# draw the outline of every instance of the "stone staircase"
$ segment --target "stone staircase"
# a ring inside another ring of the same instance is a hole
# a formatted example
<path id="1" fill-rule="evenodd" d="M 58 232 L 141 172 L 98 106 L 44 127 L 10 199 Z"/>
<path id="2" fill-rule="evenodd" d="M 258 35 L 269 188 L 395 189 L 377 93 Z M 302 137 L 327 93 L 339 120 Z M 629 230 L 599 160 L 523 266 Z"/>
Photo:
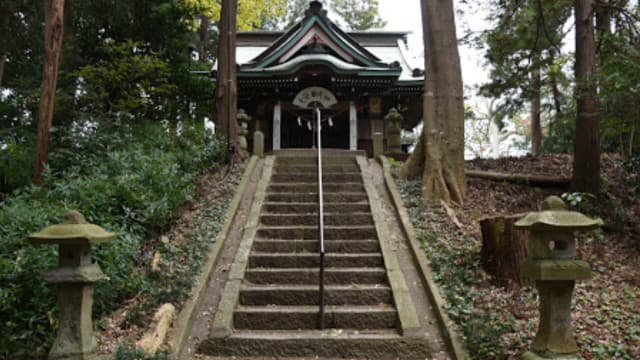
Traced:
<path id="1" fill-rule="evenodd" d="M 319 284 L 317 166 L 313 151 L 280 154 L 268 159 L 262 186 L 264 192 L 256 198 L 255 211 L 257 221 L 245 228 L 247 244 L 240 247 L 214 321 L 212 336 L 199 346 L 200 353 L 217 356 L 264 356 L 275 357 L 304 356 L 364 358 L 425 358 L 429 352 L 428 346 L 416 336 L 408 336 L 397 307 L 398 297 L 390 280 L 369 199 L 356 152 L 344 152 L 325 155 L 323 163 L 325 242 L 325 331 L 318 330 L 319 316 Z"/>
<path id="2" fill-rule="evenodd" d="M 244 283 L 240 291 L 240 299 L 234 315 L 234 328 L 257 330 L 314 330 L 318 328 L 319 285 L 317 165 L 315 157 L 291 157 L 281 156 L 276 158 L 272 176 L 260 218 L 260 224 L 250 257 Z M 397 324 L 397 316 L 390 287 L 388 283 L 372 217 L 359 168 L 353 156 L 324 157 L 323 176 L 326 206 L 325 223 L 326 264 L 325 301 L 325 327 L 344 329 L 395 329 Z"/>

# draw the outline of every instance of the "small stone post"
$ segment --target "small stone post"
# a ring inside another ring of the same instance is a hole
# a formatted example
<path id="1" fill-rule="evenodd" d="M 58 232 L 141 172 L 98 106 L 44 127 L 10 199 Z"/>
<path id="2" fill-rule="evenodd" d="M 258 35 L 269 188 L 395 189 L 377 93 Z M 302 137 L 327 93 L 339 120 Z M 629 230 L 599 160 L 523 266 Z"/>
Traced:
<path id="1" fill-rule="evenodd" d="M 387 154 L 399 154 L 402 152 L 401 147 L 401 121 L 403 120 L 403 116 L 398 112 L 396 108 L 391 108 L 389 112 L 385 117 L 386 123 L 387 147 Z"/>
<path id="2" fill-rule="evenodd" d="M 259 131 L 255 131 L 254 133 L 253 150 L 253 155 L 260 157 L 264 157 L 264 136 L 263 132 Z"/>
<path id="3" fill-rule="evenodd" d="M 380 133 L 375 133 L 373 136 L 373 158 L 376 159 L 380 156 L 383 155 L 383 135 Z"/>
<path id="4" fill-rule="evenodd" d="M 252 118 L 242 109 L 238 109 L 237 117 L 238 125 L 238 139 L 239 145 L 242 151 L 246 153 L 248 149 L 248 145 L 246 136 L 248 133 L 248 123 Z"/>
<path id="5" fill-rule="evenodd" d="M 522 275 L 534 279 L 539 293 L 539 307 L 540 317 L 538 330 L 530 351 L 526 352 L 522 358 L 527 360 L 550 359 L 580 359 L 579 350 L 573 335 L 570 307 L 575 281 L 591 279 L 591 271 L 588 263 L 581 260 L 575 260 L 576 252 L 576 241 L 572 232 L 580 230 L 584 231 L 598 228 L 604 223 L 599 219 L 591 219 L 580 213 L 566 210 L 564 202 L 558 196 L 551 196 L 544 200 L 541 212 L 530 213 L 522 219 L 516 222 L 515 226 L 529 231 L 529 255 L 522 265 L 521 270 Z"/>
<path id="6" fill-rule="evenodd" d="M 87 223 L 83 215 L 76 211 L 71 211 L 66 214 L 66 221 L 60 224 L 50 226 L 38 233 L 29 236 L 29 242 L 34 245 L 59 245 L 59 266 L 47 272 L 44 277 L 48 283 L 57 285 L 57 295 L 59 306 L 59 326 L 58 333 L 49 354 L 49 359 L 79 360 L 96 359 L 97 343 L 93 335 L 92 316 L 92 310 L 94 283 L 106 277 L 97 264 L 92 263 L 91 256 L 91 245 L 115 240 L 115 234 L 107 232 L 99 226 Z"/>

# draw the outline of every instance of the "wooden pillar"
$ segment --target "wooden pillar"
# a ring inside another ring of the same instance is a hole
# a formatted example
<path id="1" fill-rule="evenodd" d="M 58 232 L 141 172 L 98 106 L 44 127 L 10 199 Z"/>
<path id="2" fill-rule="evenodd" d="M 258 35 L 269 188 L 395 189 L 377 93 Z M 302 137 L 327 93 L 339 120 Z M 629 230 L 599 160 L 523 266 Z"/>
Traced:
<path id="1" fill-rule="evenodd" d="M 358 131 L 357 122 L 357 109 L 354 101 L 350 101 L 349 108 L 349 127 L 350 131 L 349 135 L 350 145 L 350 150 L 357 150 Z"/>
<path id="2" fill-rule="evenodd" d="M 273 135 L 272 133 L 273 150 L 277 150 L 281 148 L 281 115 L 282 117 L 281 110 L 281 103 L 279 100 L 274 107 L 273 120 Z"/>

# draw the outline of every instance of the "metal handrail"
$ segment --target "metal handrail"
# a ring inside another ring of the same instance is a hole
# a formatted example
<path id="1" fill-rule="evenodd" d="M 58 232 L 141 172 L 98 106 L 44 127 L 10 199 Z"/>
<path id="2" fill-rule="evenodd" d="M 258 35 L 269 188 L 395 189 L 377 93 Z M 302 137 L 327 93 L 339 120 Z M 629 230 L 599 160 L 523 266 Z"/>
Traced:
<path id="1" fill-rule="evenodd" d="M 324 238 L 324 223 L 323 202 L 322 157 L 321 128 L 321 110 L 316 106 L 315 111 L 317 119 L 316 125 L 317 139 L 318 178 L 318 211 L 319 219 L 318 223 L 319 245 L 319 326 L 320 330 L 324 330 L 324 257 L 325 253 Z"/>

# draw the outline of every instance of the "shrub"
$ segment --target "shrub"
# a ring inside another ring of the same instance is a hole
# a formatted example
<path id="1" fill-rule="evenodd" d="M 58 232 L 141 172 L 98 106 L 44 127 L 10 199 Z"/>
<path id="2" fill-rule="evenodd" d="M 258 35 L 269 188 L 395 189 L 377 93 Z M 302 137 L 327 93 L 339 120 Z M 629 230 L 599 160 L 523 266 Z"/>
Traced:
<path id="1" fill-rule="evenodd" d="M 0 357 L 13 358 L 31 358 L 44 356 L 57 326 L 55 297 L 50 287 L 42 280 L 43 273 L 57 263 L 57 250 L 50 246 L 35 247 L 27 246 L 24 240 L 27 235 L 61 220 L 66 209 L 78 209 L 90 221 L 118 234 L 117 241 L 97 247 L 94 256 L 110 280 L 97 283 L 94 309 L 99 316 L 117 308 L 122 301 L 136 295 L 145 285 L 145 278 L 135 270 L 141 259 L 145 241 L 167 225 L 184 203 L 190 199 L 195 189 L 194 180 L 199 174 L 217 165 L 223 157 L 222 146 L 219 139 L 192 124 L 183 123 L 180 135 L 161 124 L 137 124 L 104 125 L 96 122 L 94 128 L 59 130 L 56 151 L 52 154 L 51 169 L 44 187 L 27 186 L 16 191 L 0 203 L 0 317 Z"/>

